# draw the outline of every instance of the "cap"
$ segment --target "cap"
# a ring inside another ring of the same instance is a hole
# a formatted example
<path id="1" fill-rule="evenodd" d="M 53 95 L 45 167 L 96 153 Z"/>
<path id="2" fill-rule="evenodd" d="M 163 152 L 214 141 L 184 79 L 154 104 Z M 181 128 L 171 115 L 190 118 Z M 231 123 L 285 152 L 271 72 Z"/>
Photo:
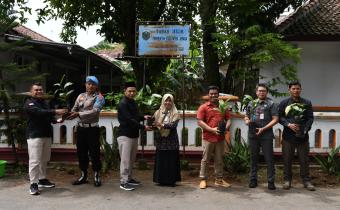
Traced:
<path id="1" fill-rule="evenodd" d="M 98 79 L 94 76 L 87 76 L 86 78 L 86 82 L 91 82 L 97 86 L 99 85 L 99 83 Z"/>
<path id="2" fill-rule="evenodd" d="M 130 82 L 126 82 L 124 86 L 125 88 L 132 87 L 136 87 L 136 86 L 135 82 L 131 81 Z"/>

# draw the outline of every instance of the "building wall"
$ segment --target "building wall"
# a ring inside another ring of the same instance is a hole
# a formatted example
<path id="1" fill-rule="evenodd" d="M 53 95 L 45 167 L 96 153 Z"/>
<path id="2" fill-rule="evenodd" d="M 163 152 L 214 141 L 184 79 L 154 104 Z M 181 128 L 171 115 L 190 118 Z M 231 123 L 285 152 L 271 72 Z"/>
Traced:
<path id="1" fill-rule="evenodd" d="M 303 91 L 301 95 L 312 100 L 313 106 L 340 106 L 340 98 L 339 94 L 340 86 L 340 42 L 293 42 L 300 48 L 302 48 L 301 55 L 301 62 L 298 66 L 298 77 L 302 84 Z M 279 74 L 278 65 L 270 64 L 261 69 L 260 74 L 268 78 L 261 79 L 266 82 L 270 78 L 276 77 Z M 284 92 L 287 91 L 287 87 L 281 86 L 277 89 Z M 275 101 L 280 101 L 280 98 L 276 98 Z"/>

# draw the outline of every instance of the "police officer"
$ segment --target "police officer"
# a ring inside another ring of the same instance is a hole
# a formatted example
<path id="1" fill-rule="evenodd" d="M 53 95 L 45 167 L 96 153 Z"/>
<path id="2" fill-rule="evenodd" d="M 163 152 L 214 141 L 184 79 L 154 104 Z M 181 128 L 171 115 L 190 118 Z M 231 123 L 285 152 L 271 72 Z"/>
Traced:
<path id="1" fill-rule="evenodd" d="M 51 109 L 47 102 L 44 100 L 43 93 L 43 88 L 41 83 L 36 83 L 31 86 L 30 93 L 31 97 L 25 101 L 24 110 L 28 116 L 27 135 L 27 140 L 29 159 L 30 195 L 37 195 L 41 194 L 38 187 L 49 187 L 47 188 L 55 187 L 55 184 L 50 182 L 46 177 L 46 171 L 47 163 L 50 159 L 51 152 L 52 132 L 52 128 L 51 123 L 55 121 L 54 118 L 55 115 L 62 115 L 68 111 L 65 109 Z"/>
<path id="2" fill-rule="evenodd" d="M 80 178 L 72 183 L 74 185 L 79 185 L 87 183 L 87 171 L 89 163 L 89 155 L 90 155 L 92 164 L 92 168 L 94 172 L 94 185 L 97 187 L 101 186 L 100 172 L 101 168 L 100 153 L 100 143 L 99 139 L 100 135 L 100 129 L 98 124 L 100 112 L 105 102 L 104 98 L 98 91 L 98 87 L 99 83 L 98 79 L 94 76 L 87 76 L 86 79 L 86 92 L 80 94 L 76 100 L 71 112 L 67 119 L 73 119 L 77 117 L 79 118 L 78 122 L 77 133 L 77 152 L 80 170 L 81 170 L 81 174 Z"/>

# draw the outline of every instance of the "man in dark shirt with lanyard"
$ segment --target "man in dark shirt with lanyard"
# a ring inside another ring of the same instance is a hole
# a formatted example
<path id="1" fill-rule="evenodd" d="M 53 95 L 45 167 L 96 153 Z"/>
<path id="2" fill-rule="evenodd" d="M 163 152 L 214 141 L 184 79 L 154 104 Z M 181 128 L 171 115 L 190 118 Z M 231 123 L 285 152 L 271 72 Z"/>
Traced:
<path id="1" fill-rule="evenodd" d="M 264 84 L 258 84 L 256 88 L 256 94 L 258 98 L 248 104 L 247 108 L 247 112 L 245 118 L 244 117 L 245 122 L 249 127 L 248 131 L 248 135 L 251 157 L 251 163 L 250 180 L 249 187 L 253 188 L 257 187 L 257 168 L 259 152 L 261 147 L 267 166 L 268 190 L 275 190 L 276 188 L 274 183 L 275 181 L 275 170 L 273 156 L 273 140 L 274 136 L 272 127 L 278 122 L 278 114 L 277 107 L 273 101 L 267 97 L 268 91 L 268 87 Z"/>
<path id="2" fill-rule="evenodd" d="M 301 97 L 300 98 L 301 90 L 301 83 L 297 82 L 291 82 L 288 87 L 291 97 L 284 100 L 279 104 L 279 121 L 284 127 L 282 138 L 283 138 L 282 145 L 282 152 L 284 160 L 284 181 L 283 188 L 288 190 L 291 186 L 292 174 L 292 162 L 296 148 L 297 150 L 298 156 L 300 164 L 300 175 L 303 181 L 304 187 L 311 191 L 315 191 L 315 187 L 311 184 L 309 174 L 309 161 L 308 157 L 309 149 L 309 139 L 308 132 L 311 128 L 314 118 L 313 114 L 312 105 L 310 101 Z M 286 107 L 294 103 L 303 104 L 306 109 L 303 114 L 303 118 L 304 126 L 300 127 L 296 122 L 293 116 L 286 114 Z M 301 132 L 305 135 L 302 137 L 298 136 L 295 134 L 300 133 L 299 129 L 304 129 Z"/>
<path id="3" fill-rule="evenodd" d="M 118 137 L 117 139 L 118 143 L 121 160 L 120 167 L 120 188 L 129 191 L 134 190 L 134 186 L 140 185 L 140 182 L 132 178 L 132 170 L 133 164 L 135 160 L 138 147 L 139 129 L 151 130 L 150 126 L 145 126 L 139 123 L 149 116 L 141 116 L 139 112 L 138 107 L 134 99 L 137 93 L 136 86 L 134 82 L 126 82 L 124 90 L 124 98 L 120 102 L 118 106 L 118 120 L 120 124 L 119 126 Z"/>

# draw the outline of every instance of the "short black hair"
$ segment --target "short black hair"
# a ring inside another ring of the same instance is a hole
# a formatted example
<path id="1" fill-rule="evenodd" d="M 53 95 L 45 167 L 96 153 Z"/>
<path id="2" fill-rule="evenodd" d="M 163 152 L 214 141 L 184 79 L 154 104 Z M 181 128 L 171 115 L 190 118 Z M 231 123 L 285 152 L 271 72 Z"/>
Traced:
<path id="1" fill-rule="evenodd" d="M 212 86 L 208 86 L 208 92 L 209 94 L 210 90 L 217 90 L 219 93 L 219 87 L 214 85 L 210 85 Z"/>
<path id="2" fill-rule="evenodd" d="M 298 81 L 291 81 L 290 83 L 289 81 L 288 88 L 291 88 L 291 86 L 296 85 L 297 85 L 301 88 L 302 87 L 300 82 Z"/>
<path id="3" fill-rule="evenodd" d="M 33 87 L 34 86 L 43 86 L 41 82 L 36 82 L 32 84 L 30 88 L 31 90 Z"/>
<path id="4" fill-rule="evenodd" d="M 259 83 L 256 85 L 256 89 L 257 91 L 259 87 L 262 87 L 266 89 L 268 93 L 269 89 L 267 85 L 268 84 L 263 83 Z"/>

